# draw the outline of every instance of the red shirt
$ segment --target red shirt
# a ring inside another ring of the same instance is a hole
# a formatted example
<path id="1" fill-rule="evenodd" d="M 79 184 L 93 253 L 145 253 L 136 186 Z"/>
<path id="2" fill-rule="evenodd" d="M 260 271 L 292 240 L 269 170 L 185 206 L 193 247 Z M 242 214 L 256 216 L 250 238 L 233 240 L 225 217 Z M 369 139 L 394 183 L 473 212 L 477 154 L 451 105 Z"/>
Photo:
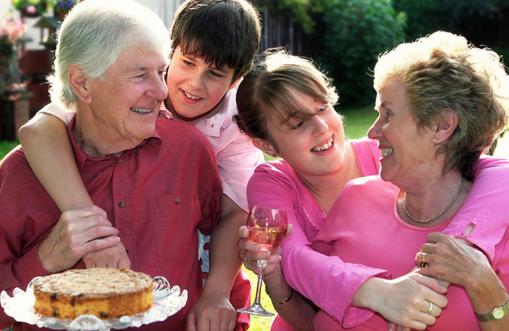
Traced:
<path id="1" fill-rule="evenodd" d="M 201 275 L 197 253 L 197 229 L 206 234 L 210 233 L 221 217 L 221 186 L 213 153 L 205 137 L 194 128 L 182 122 L 159 118 L 154 136 L 135 148 L 124 152 L 119 156 L 89 157 L 82 151 L 71 134 L 69 134 L 82 178 L 95 204 L 107 211 L 109 221 L 115 226 L 131 260 L 133 270 L 166 277 L 170 283 L 188 291 L 187 305 L 176 315 L 164 321 L 145 326 L 143 330 L 185 330 L 185 317 L 201 293 Z M 0 165 L 0 290 L 11 290 L 15 287 L 25 288 L 29 281 L 35 276 L 47 274 L 37 255 L 38 247 L 58 220 L 60 213 L 53 201 L 40 184 L 27 163 L 22 150 L 18 147 L 8 155 Z M 3 311 L 0 317 L 0 327 L 4 327 L 6 323 Z"/>

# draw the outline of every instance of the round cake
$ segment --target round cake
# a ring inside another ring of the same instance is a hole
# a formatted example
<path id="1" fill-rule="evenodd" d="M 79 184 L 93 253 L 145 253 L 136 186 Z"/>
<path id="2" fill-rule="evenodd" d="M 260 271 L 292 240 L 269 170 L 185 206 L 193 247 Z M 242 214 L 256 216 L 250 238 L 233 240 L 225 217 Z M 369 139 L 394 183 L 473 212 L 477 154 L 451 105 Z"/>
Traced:
<path id="1" fill-rule="evenodd" d="M 72 269 L 64 272 L 36 278 L 33 284 L 35 299 L 35 311 L 40 315 L 65 319 L 73 319 L 80 315 L 91 314 L 103 319 L 116 318 L 121 316 L 132 315 L 146 311 L 152 306 L 152 278 L 146 274 L 125 269 L 92 268 L 90 269 Z"/>

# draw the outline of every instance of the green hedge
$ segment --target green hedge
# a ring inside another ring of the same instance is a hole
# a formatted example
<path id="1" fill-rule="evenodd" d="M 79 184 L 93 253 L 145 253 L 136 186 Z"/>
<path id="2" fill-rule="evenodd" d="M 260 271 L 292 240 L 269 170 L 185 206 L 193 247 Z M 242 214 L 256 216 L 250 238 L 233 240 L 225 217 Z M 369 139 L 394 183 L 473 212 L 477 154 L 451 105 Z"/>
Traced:
<path id="1" fill-rule="evenodd" d="M 350 105 L 364 105 L 374 102 L 374 94 L 372 86 L 373 77 L 371 73 L 379 54 L 399 44 L 404 38 L 405 15 L 395 11 L 390 0 L 331 0 L 322 15 L 322 30 L 320 34 L 320 46 L 319 61 L 324 65 L 339 91 L 341 102 Z"/>

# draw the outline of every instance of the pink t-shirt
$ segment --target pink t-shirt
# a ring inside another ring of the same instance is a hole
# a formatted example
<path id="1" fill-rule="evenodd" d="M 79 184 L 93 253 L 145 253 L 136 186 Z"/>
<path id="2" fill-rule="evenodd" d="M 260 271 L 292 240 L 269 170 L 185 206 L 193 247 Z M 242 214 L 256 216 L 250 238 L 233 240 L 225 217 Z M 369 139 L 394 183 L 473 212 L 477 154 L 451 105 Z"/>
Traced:
<path id="1" fill-rule="evenodd" d="M 368 310 L 350 307 L 350 302 L 357 289 L 365 280 L 377 275 L 387 276 L 384 270 L 357 265 L 342 263 L 338 258 L 321 254 L 311 249 L 310 245 L 326 216 L 313 197 L 286 161 L 281 160 L 263 164 L 258 167 L 249 182 L 247 192 L 249 205 L 257 204 L 283 208 L 289 212 L 289 221 L 294 227 L 292 235 L 286 238 L 282 246 L 282 264 L 285 277 L 289 284 L 311 300 L 322 309 L 333 314 L 343 316 L 346 310 L 352 311 L 354 321 L 367 319 L 373 313 Z M 351 142 L 356 158 L 357 164 L 363 176 L 378 174 L 380 153 L 376 141 L 365 139 Z M 292 329 L 276 320 L 277 330 Z"/>
<path id="2" fill-rule="evenodd" d="M 421 228 L 409 225 L 400 218 L 396 210 L 396 200 L 400 189 L 376 176 L 354 179 L 346 185 L 340 197 L 332 207 L 313 244 L 313 248 L 319 249 L 327 244 L 332 246 L 331 256 L 336 256 L 345 262 L 374 266 L 388 270 L 396 278 L 409 272 L 415 265 L 415 254 L 426 241 L 426 236 L 431 232 L 443 231 L 446 227 L 463 229 L 468 223 L 457 214 L 449 221 L 431 228 Z M 435 324 L 427 330 L 479 330 L 479 326 L 466 292 L 460 286 L 450 285 L 447 294 L 448 304 Z M 484 231 L 478 223 L 476 234 L 479 241 L 488 245 L 484 247 L 494 247 L 492 266 L 507 288 L 509 284 L 509 254 L 507 224 L 509 217 L 508 208 L 493 206 L 501 217 L 491 220 L 498 227 L 496 239 L 493 241 L 483 235 Z M 379 314 L 374 314 L 371 318 L 349 330 L 387 330 L 388 322 Z M 324 312 L 319 312 L 315 318 L 315 330 L 346 330 L 336 321 Z M 480 205 L 485 197 L 477 195 L 475 201 Z"/>
<path id="3" fill-rule="evenodd" d="M 282 264 L 284 273 L 289 285 L 311 300 L 321 309 L 343 323 L 345 327 L 355 326 L 369 319 L 374 314 L 370 310 L 349 306 L 357 290 L 365 281 L 374 276 L 391 278 L 391 274 L 382 268 L 369 267 L 355 262 L 347 264 L 336 256 L 327 256 L 313 250 L 310 245 L 326 216 L 307 189 L 285 161 L 277 161 L 264 164 L 258 167 L 248 185 L 248 200 L 250 205 L 261 204 L 284 208 L 290 211 L 289 220 L 294 226 L 294 231 L 284 242 L 282 248 Z M 461 237 L 463 232 L 471 222 L 476 226 L 473 232 L 466 238 L 481 248 L 493 262 L 495 243 L 499 242 L 503 233 L 494 230 L 509 224 L 509 217 L 499 217 L 495 223 L 487 222 L 493 218 L 497 218 L 498 209 L 490 208 L 495 200 L 499 206 L 504 206 L 509 184 L 509 161 L 487 157 L 480 160 L 477 165 L 478 169 L 472 190 L 463 207 L 455 216 L 462 222 L 453 222 L 443 232 Z M 376 142 L 367 139 L 352 143 L 359 167 L 363 176 L 378 174 L 380 154 Z M 287 324 L 278 319 L 275 330 L 292 330 Z"/>

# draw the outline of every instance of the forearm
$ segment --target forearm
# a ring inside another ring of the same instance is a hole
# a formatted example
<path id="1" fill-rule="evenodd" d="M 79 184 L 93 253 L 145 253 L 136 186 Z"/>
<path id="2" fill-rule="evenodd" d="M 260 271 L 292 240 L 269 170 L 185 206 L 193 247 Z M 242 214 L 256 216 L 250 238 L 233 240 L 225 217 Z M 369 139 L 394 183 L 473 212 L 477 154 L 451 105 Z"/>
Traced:
<path id="1" fill-rule="evenodd" d="M 490 312 L 495 307 L 501 306 L 509 301 L 509 296 L 503 284 L 494 272 L 491 272 L 485 276 L 481 282 L 476 282 L 466 288 L 468 296 L 472 304 L 474 311 L 478 314 L 485 314 Z M 509 330 L 509 315 L 506 315 L 503 319 L 484 322 L 479 322 L 480 328 L 484 331 L 505 330 Z"/>
<path id="2" fill-rule="evenodd" d="M 304 245 L 289 248 L 287 244 L 292 242 L 289 237 L 288 243 L 283 245 L 282 254 L 282 262 L 284 274 L 288 284 L 310 300 L 324 311 L 349 327 L 356 325 L 370 317 L 374 313 L 370 310 L 352 306 L 352 301 L 358 288 L 369 279 L 375 276 L 388 277 L 388 273 L 383 270 L 355 264 L 345 263 L 337 257 L 323 255 Z"/>
<path id="3" fill-rule="evenodd" d="M 56 117 L 45 114 L 37 114 L 32 120 L 21 128 L 19 134 L 20 140 L 26 157 L 34 173 L 62 212 L 73 209 L 77 209 L 89 206 L 93 204 L 82 182 L 80 175 L 78 171 L 64 123 Z"/>
<path id="4" fill-rule="evenodd" d="M 267 293 L 271 299 L 274 307 L 280 316 L 296 330 L 302 331 L 307 330 L 313 330 L 313 318 L 315 314 L 315 311 L 313 306 L 305 301 L 301 295 L 289 287 L 282 274 L 280 268 L 278 268 L 272 273 L 264 277 L 265 284 Z"/>
<path id="5" fill-rule="evenodd" d="M 246 213 L 238 207 L 227 197 L 223 195 L 223 214 L 220 222 L 215 228 L 211 238 L 210 249 L 210 269 L 205 288 L 206 291 L 211 291 L 229 296 L 236 276 L 240 270 L 241 262 L 239 257 L 238 236 L 239 227 L 245 223 L 246 217 Z"/>

